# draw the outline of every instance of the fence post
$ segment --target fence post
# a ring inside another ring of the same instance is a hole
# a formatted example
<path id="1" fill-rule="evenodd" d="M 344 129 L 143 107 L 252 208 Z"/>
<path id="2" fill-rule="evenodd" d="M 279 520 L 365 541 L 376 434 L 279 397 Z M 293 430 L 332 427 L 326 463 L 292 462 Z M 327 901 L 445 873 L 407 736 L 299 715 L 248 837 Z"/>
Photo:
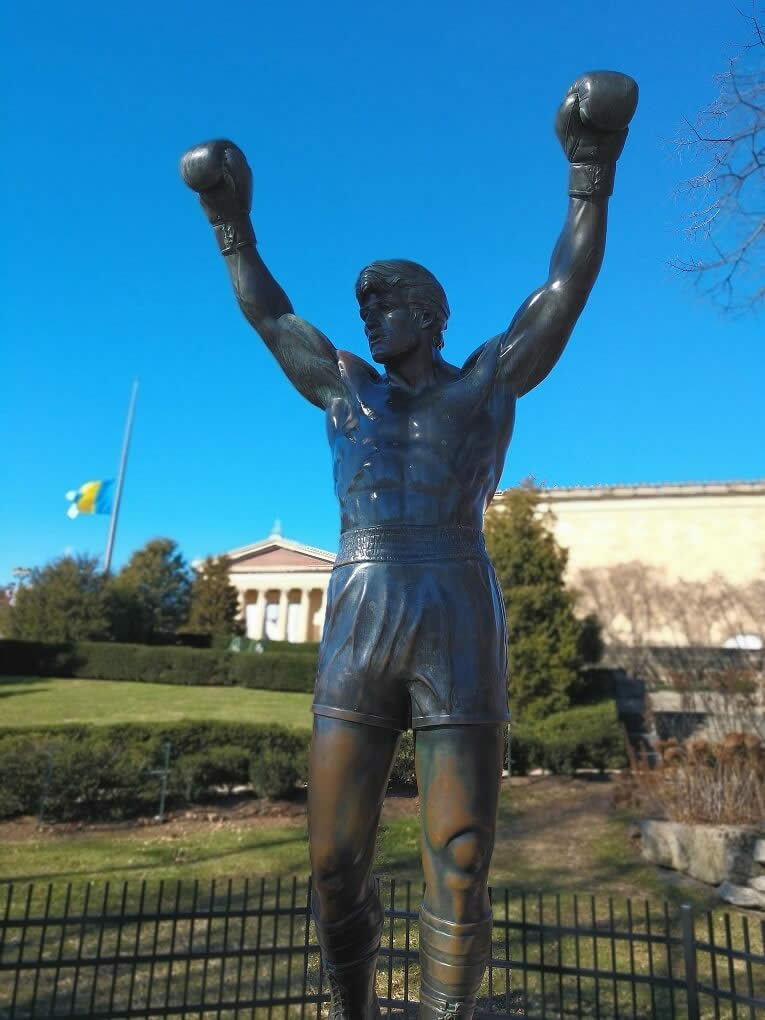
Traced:
<path id="1" fill-rule="evenodd" d="M 170 756 L 172 745 L 170 741 L 163 741 L 161 748 L 163 759 L 163 764 L 161 768 L 147 770 L 150 775 L 160 775 L 160 794 L 159 813 L 156 817 L 159 822 L 163 823 L 166 817 L 164 816 L 167 786 L 167 778 L 170 771 Z"/>
<path id="2" fill-rule="evenodd" d="M 689 904 L 682 904 L 680 908 L 682 927 L 686 989 L 687 989 L 688 1020 L 699 1020 L 700 1015 L 699 1010 L 696 963 L 696 955 L 693 910 Z"/>
<path id="3" fill-rule="evenodd" d="M 53 772 L 53 765 L 56 754 L 58 750 L 58 745 L 48 745 L 46 749 L 47 753 L 45 772 L 40 792 L 40 797 L 38 811 L 38 819 L 41 825 L 45 820 L 45 811 L 47 806 L 48 794 Z"/>

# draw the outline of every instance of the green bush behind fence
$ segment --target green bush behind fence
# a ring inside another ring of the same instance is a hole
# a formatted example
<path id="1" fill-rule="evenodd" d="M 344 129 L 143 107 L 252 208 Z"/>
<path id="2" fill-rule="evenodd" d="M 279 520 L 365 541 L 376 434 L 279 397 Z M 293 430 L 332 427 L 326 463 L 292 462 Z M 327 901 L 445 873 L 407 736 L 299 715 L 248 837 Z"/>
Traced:
<path id="1" fill-rule="evenodd" d="M 249 787 L 256 796 L 277 797 L 292 795 L 298 785 L 307 782 L 310 733 L 270 724 L 214 721 L 187 721 L 171 723 L 128 723 L 97 726 L 86 724 L 44 728 L 0 729 L 0 818 L 32 813 L 56 822 L 79 819 L 122 819 L 157 813 L 165 747 L 169 746 L 169 768 L 164 778 L 168 804 L 175 807 L 239 787 Z M 532 728 L 512 727 L 510 739 L 510 767 L 512 774 L 524 774 L 535 768 L 545 768 L 555 773 L 572 773 L 579 769 L 607 769 L 624 764 L 623 739 L 612 702 L 575 708 L 550 718 Z M 390 781 L 393 788 L 416 789 L 414 736 L 408 732 L 402 736 Z"/>
<path id="2" fill-rule="evenodd" d="M 44 728 L 0 729 L 0 818 L 33 813 L 52 821 L 128 818 L 157 813 L 165 747 L 169 744 L 169 767 L 165 780 L 169 805 L 190 804 L 214 793 L 248 785 L 256 796 L 277 797 L 293 795 L 298 785 L 307 781 L 310 732 L 285 728 L 277 725 L 213 721 L 186 721 L 174 723 L 130 723 L 104 726 L 74 725 Z M 415 786 L 413 741 L 410 734 L 404 734 L 391 777 L 392 785 L 408 787 Z"/>

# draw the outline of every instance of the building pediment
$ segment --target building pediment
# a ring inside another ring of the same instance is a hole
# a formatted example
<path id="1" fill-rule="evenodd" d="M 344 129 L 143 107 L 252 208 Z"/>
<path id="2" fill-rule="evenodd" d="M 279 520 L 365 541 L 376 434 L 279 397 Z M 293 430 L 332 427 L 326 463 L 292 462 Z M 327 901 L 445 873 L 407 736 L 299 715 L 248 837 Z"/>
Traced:
<path id="1" fill-rule="evenodd" d="M 233 550 L 226 554 L 230 560 L 232 573 L 244 573 L 260 571 L 289 570 L 314 570 L 327 571 L 331 570 L 336 557 L 335 553 L 309 546 L 278 536 L 270 537 L 252 545 Z"/>

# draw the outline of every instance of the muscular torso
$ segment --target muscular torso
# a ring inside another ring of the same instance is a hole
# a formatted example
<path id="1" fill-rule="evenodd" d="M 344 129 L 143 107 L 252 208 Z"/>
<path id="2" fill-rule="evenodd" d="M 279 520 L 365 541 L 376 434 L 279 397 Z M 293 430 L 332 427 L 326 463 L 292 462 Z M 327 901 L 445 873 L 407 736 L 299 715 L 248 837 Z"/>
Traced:
<path id="1" fill-rule="evenodd" d="M 488 347 L 466 370 L 415 395 L 391 384 L 360 359 L 339 351 L 339 362 L 345 395 L 333 398 L 327 409 L 328 438 L 333 452 L 334 483 L 341 510 L 341 531 L 387 524 L 482 527 L 483 514 L 496 489 L 513 429 L 515 397 L 496 381 L 496 352 Z"/>

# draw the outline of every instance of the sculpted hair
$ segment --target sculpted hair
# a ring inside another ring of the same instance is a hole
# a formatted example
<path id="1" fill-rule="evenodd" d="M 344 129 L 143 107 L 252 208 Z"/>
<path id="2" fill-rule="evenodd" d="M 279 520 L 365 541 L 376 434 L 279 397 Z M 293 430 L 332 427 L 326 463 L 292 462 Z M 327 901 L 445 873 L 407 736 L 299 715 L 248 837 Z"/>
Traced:
<path id="1" fill-rule="evenodd" d="M 368 292 L 388 292 L 400 289 L 406 291 L 406 300 L 414 307 L 425 308 L 432 312 L 436 320 L 437 333 L 432 340 L 435 348 L 443 347 L 443 332 L 447 327 L 447 322 L 450 312 L 446 295 L 441 285 L 432 273 L 421 265 L 408 260 L 397 259 L 375 261 L 361 271 L 356 283 L 356 296 L 360 305 Z"/>

